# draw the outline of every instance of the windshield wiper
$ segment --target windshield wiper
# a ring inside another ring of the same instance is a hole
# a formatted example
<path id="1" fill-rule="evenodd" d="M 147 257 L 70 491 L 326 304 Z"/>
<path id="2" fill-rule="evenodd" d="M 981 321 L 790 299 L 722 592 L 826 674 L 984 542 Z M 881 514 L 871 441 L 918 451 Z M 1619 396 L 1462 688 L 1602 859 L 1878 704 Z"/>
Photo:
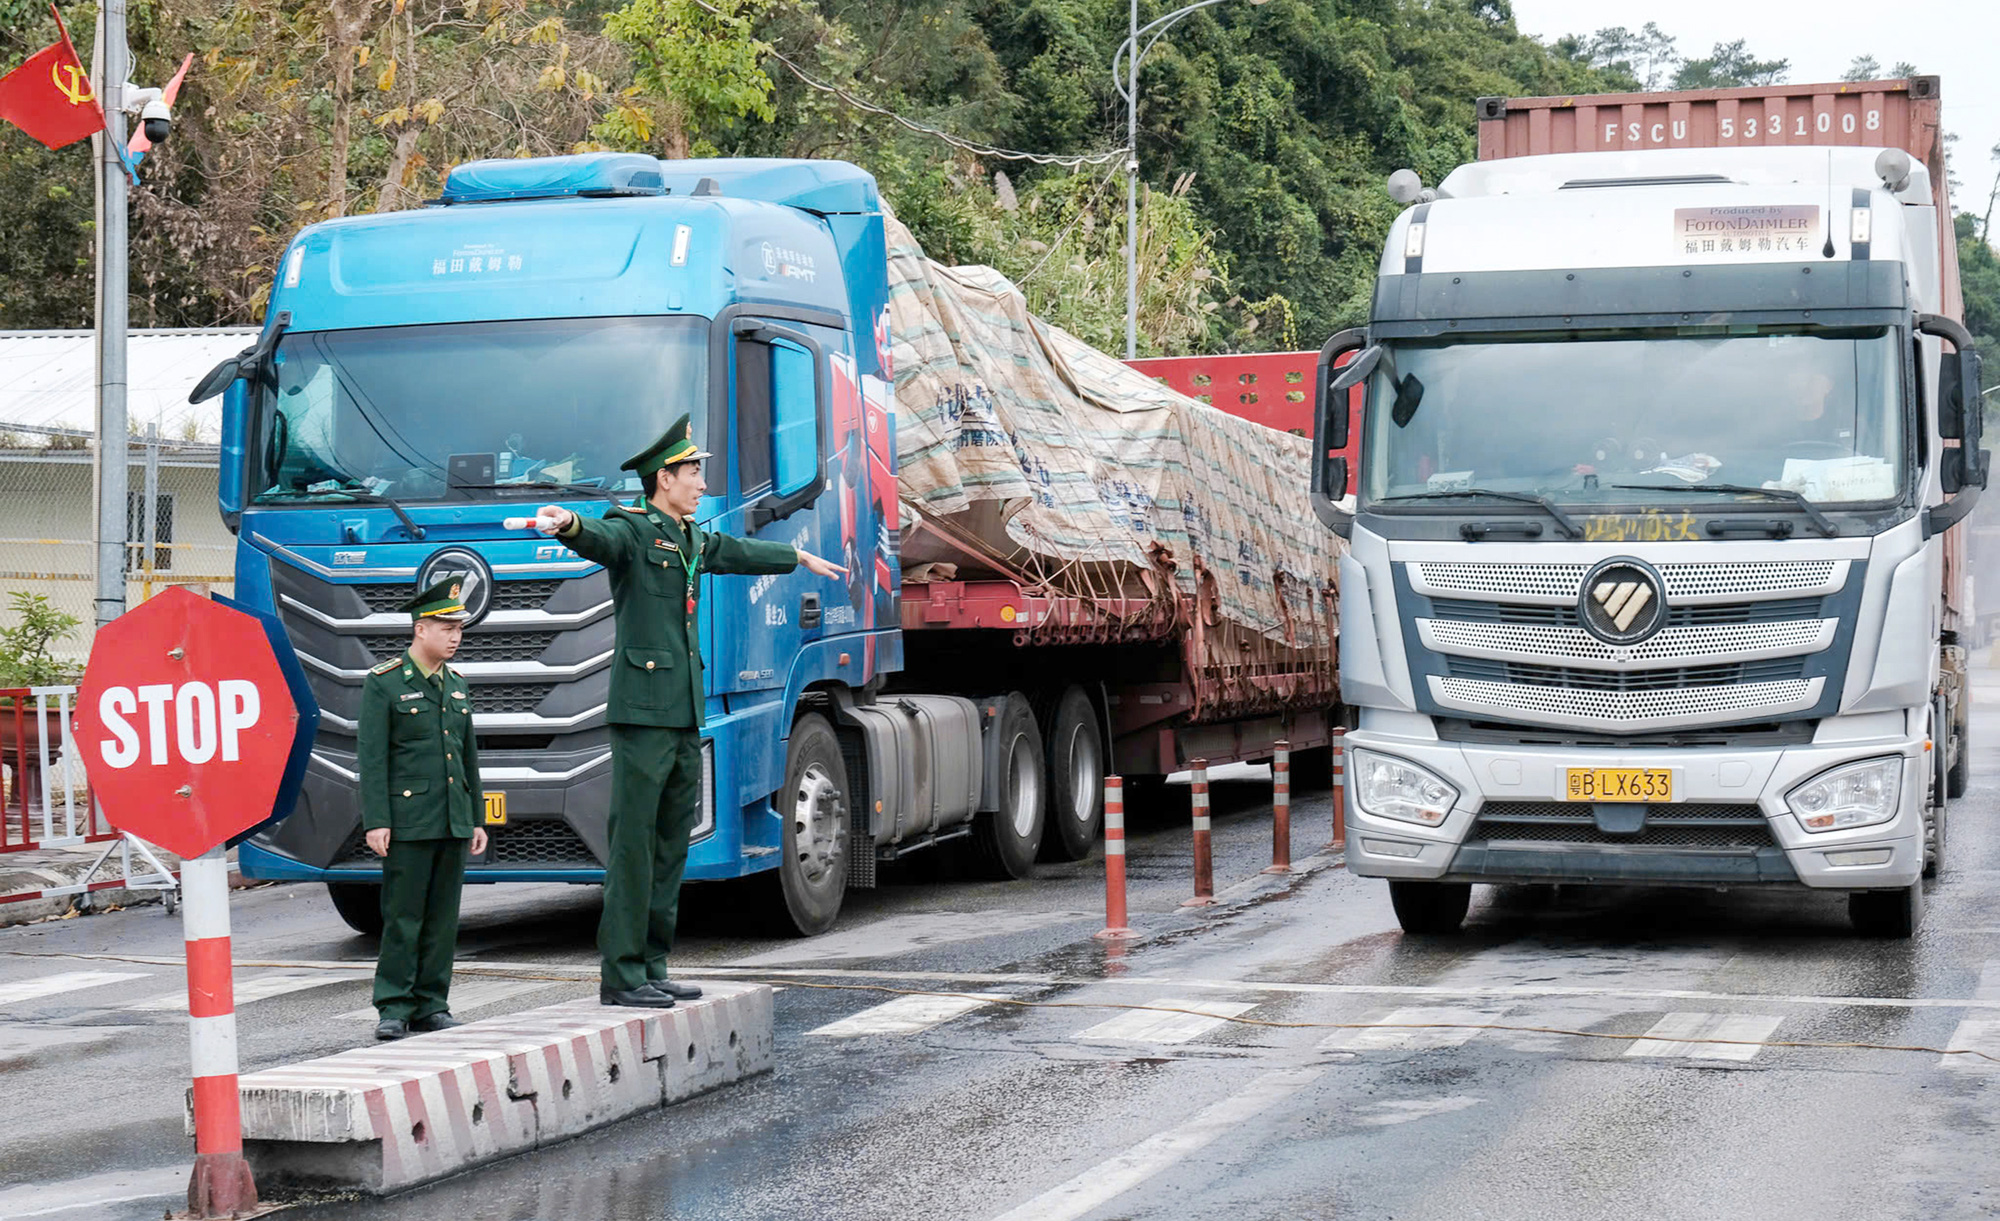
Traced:
<path id="1" fill-rule="evenodd" d="M 1684 485 L 1612 485 L 1614 490 L 1641 490 L 1670 492 L 1691 491 L 1724 494 L 1753 495 L 1792 503 L 1804 513 L 1824 537 L 1838 537 L 1839 529 L 1813 502 L 1796 490 L 1753 487 L 1745 485 L 1723 484 L 1688 484 Z"/>
<path id="2" fill-rule="evenodd" d="M 568 492 L 593 497 L 604 497 L 615 503 L 621 502 L 622 496 L 618 490 L 610 487 L 563 482 L 530 481 L 522 482 L 472 484 L 458 483 L 450 485 L 453 491 L 505 491 L 528 490 L 554 492 Z"/>
<path id="3" fill-rule="evenodd" d="M 426 530 L 411 517 L 399 502 L 389 497 L 364 490 L 342 488 L 323 492 L 286 492 L 278 494 L 288 497 L 345 497 L 351 501 L 383 505 L 391 510 L 414 540 L 421 541 L 426 537 Z"/>
<path id="4" fill-rule="evenodd" d="M 1555 520 L 1568 538 L 1582 539 L 1583 530 L 1548 497 L 1534 494 L 1476 488 L 1406 494 L 1376 498 L 1380 502 L 1456 498 L 1489 497 L 1537 506 Z"/>

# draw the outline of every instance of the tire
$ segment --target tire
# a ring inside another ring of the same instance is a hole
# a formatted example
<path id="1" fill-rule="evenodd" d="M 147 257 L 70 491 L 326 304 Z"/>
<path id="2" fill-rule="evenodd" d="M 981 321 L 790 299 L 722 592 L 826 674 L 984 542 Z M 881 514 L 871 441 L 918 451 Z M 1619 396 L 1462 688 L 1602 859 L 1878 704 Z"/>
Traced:
<path id="1" fill-rule="evenodd" d="M 823 715 L 806 712 L 794 723 L 788 748 L 784 786 L 773 798 L 783 829 L 779 868 L 765 874 L 765 910 L 770 926 L 781 935 L 811 936 L 826 932 L 837 921 L 847 881 L 849 836 L 848 778 L 838 737 Z"/>
<path id="2" fill-rule="evenodd" d="M 1047 823 L 1039 852 L 1043 860 L 1077 861 L 1090 855 L 1102 831 L 1105 753 L 1094 707 L 1083 688 L 1073 685 L 1064 691 L 1053 709 L 1045 743 L 1047 808 Z"/>
<path id="3" fill-rule="evenodd" d="M 998 768 L 999 810 L 976 814 L 973 835 L 982 872 L 997 880 L 1022 879 L 1029 876 L 1045 832 L 1045 771 L 1041 737 L 1029 702 L 1017 692 L 1005 697 L 1005 709 L 994 732 L 999 735 Z"/>
<path id="4" fill-rule="evenodd" d="M 383 918 L 381 910 L 381 885 L 372 883 L 327 883 L 327 890 L 336 912 L 351 929 L 365 936 L 379 937 L 383 930 Z"/>
<path id="5" fill-rule="evenodd" d="M 1470 883 L 1447 883 L 1393 879 L 1388 882 L 1392 904 L 1401 926 L 1406 933 L 1425 935 L 1451 934 L 1459 930 L 1468 911 L 1471 888 Z"/>
<path id="6" fill-rule="evenodd" d="M 1919 882 L 1903 890 L 1852 892 L 1849 897 L 1850 920 L 1857 933 L 1865 937 L 1892 939 L 1906 939 L 1912 937 L 1920 926 L 1924 908 L 1923 885 Z"/>

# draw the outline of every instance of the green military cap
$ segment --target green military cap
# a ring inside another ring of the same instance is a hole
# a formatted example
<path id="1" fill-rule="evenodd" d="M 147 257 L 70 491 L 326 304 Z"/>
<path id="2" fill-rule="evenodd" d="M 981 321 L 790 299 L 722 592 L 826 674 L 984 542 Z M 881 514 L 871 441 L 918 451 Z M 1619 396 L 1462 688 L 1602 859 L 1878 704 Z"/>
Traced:
<path id="1" fill-rule="evenodd" d="M 469 617 L 462 598 L 462 590 L 468 574 L 456 573 L 447 576 L 402 604 L 399 609 L 410 612 L 413 622 L 430 619 L 446 622 L 463 622 Z"/>
<path id="2" fill-rule="evenodd" d="M 622 463 L 622 469 L 632 470 L 642 477 L 670 465 L 708 458 L 711 454 L 700 450 L 692 440 L 690 415 L 683 413 L 655 443 Z"/>

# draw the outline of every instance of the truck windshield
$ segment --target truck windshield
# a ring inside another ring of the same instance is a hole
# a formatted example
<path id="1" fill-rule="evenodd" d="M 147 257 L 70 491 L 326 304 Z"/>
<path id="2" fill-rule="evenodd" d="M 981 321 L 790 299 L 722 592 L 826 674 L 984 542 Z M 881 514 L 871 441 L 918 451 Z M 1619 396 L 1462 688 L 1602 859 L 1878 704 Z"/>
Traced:
<path id="1" fill-rule="evenodd" d="M 258 393 L 252 480 L 258 504 L 297 503 L 367 493 L 403 502 L 452 497 L 505 497 L 507 485 L 559 484 L 636 491 L 639 482 L 619 464 L 651 441 L 681 412 L 690 412 L 697 444 L 705 437 L 708 321 L 690 316 L 532 320 L 288 333 L 276 349 L 273 373 Z"/>
<path id="2" fill-rule="evenodd" d="M 1839 330 L 1733 327 L 1552 335 L 1393 344 L 1372 375 L 1364 487 L 1367 499 L 1420 505 L 1428 495 L 1482 489 L 1538 495 L 1560 503 L 1647 503 L 1726 499 L 1702 492 L 1703 485 L 1795 492 L 1818 505 L 1898 499 L 1907 480 L 1899 344 L 1887 328 Z M 1744 495 L 1768 511 L 1772 498 Z"/>

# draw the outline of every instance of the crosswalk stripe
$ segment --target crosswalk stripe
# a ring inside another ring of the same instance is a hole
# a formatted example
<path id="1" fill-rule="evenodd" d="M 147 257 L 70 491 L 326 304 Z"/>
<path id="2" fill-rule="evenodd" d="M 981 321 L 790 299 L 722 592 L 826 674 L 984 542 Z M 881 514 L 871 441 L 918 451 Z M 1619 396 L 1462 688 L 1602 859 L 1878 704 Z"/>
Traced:
<path id="1" fill-rule="evenodd" d="M 456 1016 L 521 995 L 555 986 L 561 986 L 561 981 L 519 980 L 500 978 L 476 978 L 454 982 L 447 997 L 452 1011 Z M 337 1015 L 336 1020 L 372 1020 L 378 1015 L 371 1005 Z"/>
<path id="2" fill-rule="evenodd" d="M 1700 1012 L 1666 1013 L 1647 1033 L 1647 1037 L 1632 1043 L 1623 1054 L 1628 1057 L 1667 1057 L 1744 1062 L 1752 1060 L 1762 1048 L 1753 1045 L 1769 1038 L 1783 1021 L 1782 1017 L 1751 1014 L 1719 1014 Z M 1689 1042 L 1697 1039 L 1734 1040 L 1738 1043 Z"/>
<path id="3" fill-rule="evenodd" d="M 235 982 L 233 989 L 233 1004 L 239 1008 L 250 1003 L 313 988 L 345 982 L 361 977 L 353 974 L 335 974 L 316 970 L 310 973 L 277 973 L 255 976 Z M 152 998 L 124 1007 L 134 1011 L 157 1012 L 185 1012 L 188 999 L 183 991 Z"/>
<path id="4" fill-rule="evenodd" d="M 4 1005 L 97 987 L 122 981 L 146 978 L 146 973 L 122 972 L 80 971 L 36 978 L 0 986 L 0 1005 Z"/>
<path id="5" fill-rule="evenodd" d="M 1092 1041 L 1137 1042 L 1159 1044 L 1187 1042 L 1225 1024 L 1227 1020 L 1255 1008 L 1255 1003 L 1163 998 L 1147 1001 L 1148 1008 L 1131 1010 L 1072 1035 L 1075 1040 Z M 1165 1012 L 1161 1010 L 1191 1010 L 1195 1012 Z"/>
<path id="6" fill-rule="evenodd" d="M 872 1035 L 914 1033 L 946 1022 L 1011 997 L 1006 993 L 993 992 L 955 996 L 905 996 L 869 1008 L 809 1031 L 807 1035 L 831 1038 L 848 1038 Z"/>
<path id="7" fill-rule="evenodd" d="M 1321 1050 L 1429 1050 L 1463 1046 L 1482 1032 L 1471 1027 L 1494 1023 L 1500 1019 L 1505 1010 L 1428 1007 L 1414 1007 L 1394 1010 L 1367 1028 L 1337 1031 L 1319 1044 Z"/>
<path id="8" fill-rule="evenodd" d="M 2000 960 L 1989 960 L 1983 966 L 1979 982 L 1974 993 L 1974 999 L 1981 1001 L 2000 1001 Z"/>
<path id="9" fill-rule="evenodd" d="M 1988 1019 L 1965 1019 L 1958 1024 L 1947 1045 L 1947 1052 L 1968 1051 L 1979 1051 L 1989 1056 L 2000 1057 L 2000 1020 Z M 1956 1054 L 1946 1054 L 1941 1057 L 1940 1067 L 1992 1073 L 2000 1070 L 2000 1064 L 1979 1056 Z"/>

